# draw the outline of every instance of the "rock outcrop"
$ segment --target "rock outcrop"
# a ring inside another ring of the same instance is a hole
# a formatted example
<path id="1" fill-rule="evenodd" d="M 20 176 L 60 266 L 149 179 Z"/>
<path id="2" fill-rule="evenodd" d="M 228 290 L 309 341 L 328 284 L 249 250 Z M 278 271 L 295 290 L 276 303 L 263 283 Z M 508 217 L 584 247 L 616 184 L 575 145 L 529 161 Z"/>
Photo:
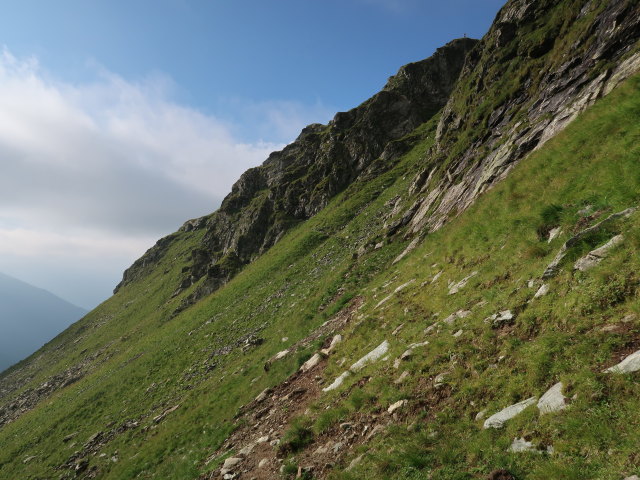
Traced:
<path id="1" fill-rule="evenodd" d="M 437 129 L 436 143 L 426 158 L 424 169 L 416 176 L 411 191 L 420 196 L 405 214 L 412 235 L 437 230 L 452 216 L 458 215 L 472 204 L 478 196 L 504 178 L 513 167 L 529 153 L 538 148 L 563 129 L 583 111 L 625 79 L 640 69 L 640 53 L 637 49 L 637 42 L 640 37 L 640 4 L 626 0 L 577 2 L 570 8 L 563 2 L 522 0 L 511 0 L 501 9 L 492 27 L 470 54 L 455 89 L 445 107 Z"/>
<path id="2" fill-rule="evenodd" d="M 464 38 L 455 40 L 437 50 L 431 58 L 403 66 L 396 75 L 390 78 L 382 91 L 352 110 L 338 113 L 328 125 L 313 124 L 306 127 L 295 141 L 280 151 L 272 153 L 263 165 L 246 171 L 235 184 L 217 212 L 206 217 L 188 221 L 180 228 L 181 233 L 204 228 L 205 232 L 201 245 L 192 251 L 192 261 L 180 285 L 176 285 L 177 293 L 204 278 L 189 303 L 219 288 L 244 266 L 277 242 L 281 235 L 294 225 L 316 214 L 337 194 L 359 178 L 378 174 L 392 167 L 397 159 L 413 145 L 417 138 L 403 138 L 438 112 L 446 103 L 462 69 L 468 52 L 477 44 L 476 40 Z M 115 290 L 143 276 L 172 243 L 179 231 L 162 239 L 124 273 L 122 281 Z"/>

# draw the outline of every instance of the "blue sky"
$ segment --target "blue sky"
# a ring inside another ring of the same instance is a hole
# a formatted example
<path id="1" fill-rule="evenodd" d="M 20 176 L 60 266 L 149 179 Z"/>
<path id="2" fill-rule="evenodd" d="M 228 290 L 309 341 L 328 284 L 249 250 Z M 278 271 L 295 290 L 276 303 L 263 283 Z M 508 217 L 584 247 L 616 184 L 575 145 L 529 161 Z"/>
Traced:
<path id="1" fill-rule="evenodd" d="M 0 168 L 0 271 L 50 290 L 87 309 L 107 298 L 123 270 L 160 236 L 172 232 L 185 220 L 213 211 L 242 171 L 265 160 L 267 153 L 293 140 L 304 124 L 328 121 L 335 112 L 352 108 L 379 90 L 401 65 L 427 57 L 439 46 L 462 35 L 479 38 L 485 33 L 503 2 L 491 0 L 270 0 L 58 0 L 5 0 L 0 21 Z"/>

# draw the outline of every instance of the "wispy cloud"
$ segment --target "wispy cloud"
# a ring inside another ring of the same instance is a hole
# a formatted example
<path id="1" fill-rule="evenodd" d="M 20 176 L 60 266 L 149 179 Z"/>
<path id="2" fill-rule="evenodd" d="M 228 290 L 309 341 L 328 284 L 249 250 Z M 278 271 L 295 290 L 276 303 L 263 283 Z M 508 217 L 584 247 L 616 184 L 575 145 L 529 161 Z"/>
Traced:
<path id="1" fill-rule="evenodd" d="M 126 267 L 161 235 L 174 230 L 185 220 L 213 211 L 243 171 L 262 162 L 269 153 L 283 145 L 265 140 L 250 142 L 238 140 L 232 125 L 217 118 L 179 104 L 171 98 L 175 86 L 169 78 L 158 74 L 134 83 L 105 70 L 100 71 L 93 82 L 78 85 L 56 80 L 33 58 L 16 58 L 5 47 L 0 58 L 0 271 L 10 264 L 17 268 L 16 257 L 44 258 L 54 254 L 72 263 L 83 259 L 120 258 L 119 270 Z M 284 102 L 254 104 L 245 101 L 245 108 L 259 112 L 264 119 L 265 137 L 278 131 L 278 139 L 294 137 L 308 117 L 303 106 Z M 6 271 L 22 278 L 20 272 Z"/>

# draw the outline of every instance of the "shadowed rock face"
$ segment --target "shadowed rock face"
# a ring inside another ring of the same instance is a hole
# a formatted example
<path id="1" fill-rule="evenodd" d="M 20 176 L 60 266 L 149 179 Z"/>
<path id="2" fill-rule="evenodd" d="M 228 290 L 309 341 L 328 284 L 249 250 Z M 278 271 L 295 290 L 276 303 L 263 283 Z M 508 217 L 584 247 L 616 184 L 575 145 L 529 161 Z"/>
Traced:
<path id="1" fill-rule="evenodd" d="M 394 165 L 395 161 L 412 146 L 412 140 L 400 140 L 438 112 L 446 103 L 462 68 L 467 54 L 476 44 L 477 40 L 465 38 L 453 41 L 437 50 L 431 58 L 404 66 L 390 79 L 382 91 L 351 111 L 338 113 L 328 125 L 313 124 L 304 129 L 296 140 L 281 151 L 272 153 L 263 165 L 246 171 L 235 184 L 218 211 L 209 216 L 187 222 L 180 230 L 206 229 L 201 246 L 192 252 L 192 265 L 177 288 L 177 293 L 204 277 L 205 281 L 187 304 L 213 291 L 225 283 L 241 268 L 276 243 L 282 234 L 298 222 L 309 218 L 325 207 L 331 198 L 362 176 L 378 174 Z M 115 290 L 142 276 L 168 248 L 176 233 L 161 240 L 125 272 L 122 281 Z"/>

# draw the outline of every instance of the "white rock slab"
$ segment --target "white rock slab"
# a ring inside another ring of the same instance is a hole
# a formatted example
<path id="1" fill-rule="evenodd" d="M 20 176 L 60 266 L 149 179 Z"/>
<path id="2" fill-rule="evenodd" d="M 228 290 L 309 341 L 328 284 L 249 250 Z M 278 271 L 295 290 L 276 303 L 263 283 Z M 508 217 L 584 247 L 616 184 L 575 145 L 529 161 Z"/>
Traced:
<path id="1" fill-rule="evenodd" d="M 392 414 L 397 410 L 403 407 L 409 401 L 405 400 L 399 400 L 388 407 L 388 410 L 387 410 L 389 414 Z"/>
<path id="2" fill-rule="evenodd" d="M 318 365 L 322 360 L 322 355 L 318 353 L 316 353 L 310 358 L 300 367 L 300 371 L 305 372 L 306 372 L 312 369 Z"/>
<path id="3" fill-rule="evenodd" d="M 336 346 L 342 342 L 343 338 L 340 334 L 338 334 L 333 337 L 331 342 L 328 348 L 321 350 L 321 353 L 325 355 L 329 355 L 335 348 Z"/>
<path id="4" fill-rule="evenodd" d="M 456 283 L 450 283 L 449 286 L 449 290 L 448 295 L 452 295 L 456 293 L 461 289 L 466 286 L 466 285 L 471 278 L 478 274 L 477 270 L 472 272 L 472 273 L 458 282 Z"/>
<path id="5" fill-rule="evenodd" d="M 273 359 L 274 361 L 279 360 L 285 357 L 289 354 L 290 351 L 288 350 L 284 350 L 279 352 L 273 357 Z"/>
<path id="6" fill-rule="evenodd" d="M 562 393 L 563 386 L 562 382 L 558 382 L 549 389 L 539 400 L 537 405 L 541 414 L 551 413 L 559 411 L 566 408 L 566 397 Z"/>
<path id="7" fill-rule="evenodd" d="M 537 401 L 537 397 L 532 397 L 510 406 L 491 416 L 484 422 L 484 428 L 502 428 L 505 422 L 513 418 Z"/>
<path id="8" fill-rule="evenodd" d="M 548 239 L 548 243 L 550 243 L 562 233 L 562 229 L 561 227 L 557 227 L 552 229 L 549 231 Z"/>
<path id="9" fill-rule="evenodd" d="M 323 389 L 324 393 L 338 388 L 351 373 L 355 373 L 363 368 L 368 364 L 376 361 L 385 355 L 389 348 L 389 344 L 387 340 L 385 340 L 377 347 L 355 363 L 346 371 L 336 378 L 333 383 Z"/>
<path id="10" fill-rule="evenodd" d="M 548 284 L 544 284 L 540 286 L 540 287 L 537 291 L 534 296 L 534 298 L 538 298 L 543 296 L 547 294 L 549 291 L 549 286 Z"/>
<path id="11" fill-rule="evenodd" d="M 640 370 L 640 350 L 628 356 L 618 364 L 605 370 L 605 372 L 610 373 L 619 373 L 617 374 L 631 373 Z"/>
<path id="12" fill-rule="evenodd" d="M 623 235 L 617 235 L 612 238 L 604 245 L 590 252 L 585 256 L 576 261 L 574 265 L 575 270 L 585 271 L 594 267 L 609 255 L 610 250 L 622 243 L 624 239 Z"/>
<path id="13" fill-rule="evenodd" d="M 510 452 L 524 452 L 535 451 L 536 449 L 532 442 L 528 441 L 524 438 L 515 438 L 512 443 L 508 450 Z"/>
<path id="14" fill-rule="evenodd" d="M 465 310 L 457 310 L 459 311 L 453 313 L 443 320 L 443 322 L 450 325 L 454 323 L 454 321 L 458 318 L 465 318 L 471 314 L 471 311 Z"/>
<path id="15" fill-rule="evenodd" d="M 339 387 L 350 374 L 350 372 L 348 371 L 344 371 L 340 376 L 335 379 L 333 383 L 323 389 L 323 392 L 327 392 L 335 389 Z"/>
<path id="16" fill-rule="evenodd" d="M 377 347 L 352 365 L 349 370 L 353 372 L 357 372 L 363 368 L 368 364 L 374 362 L 384 356 L 388 350 L 389 346 L 389 341 L 385 340 Z"/>
<path id="17" fill-rule="evenodd" d="M 244 460 L 242 458 L 234 457 L 230 457 L 225 460 L 223 465 L 223 469 L 230 469 L 236 466 Z"/>
<path id="18" fill-rule="evenodd" d="M 416 279 L 413 279 L 397 287 L 394 291 L 394 292 L 387 296 L 378 303 L 374 308 L 375 309 L 379 308 L 381 306 L 385 303 L 390 299 L 396 294 L 403 290 L 410 285 L 416 281 Z"/>

